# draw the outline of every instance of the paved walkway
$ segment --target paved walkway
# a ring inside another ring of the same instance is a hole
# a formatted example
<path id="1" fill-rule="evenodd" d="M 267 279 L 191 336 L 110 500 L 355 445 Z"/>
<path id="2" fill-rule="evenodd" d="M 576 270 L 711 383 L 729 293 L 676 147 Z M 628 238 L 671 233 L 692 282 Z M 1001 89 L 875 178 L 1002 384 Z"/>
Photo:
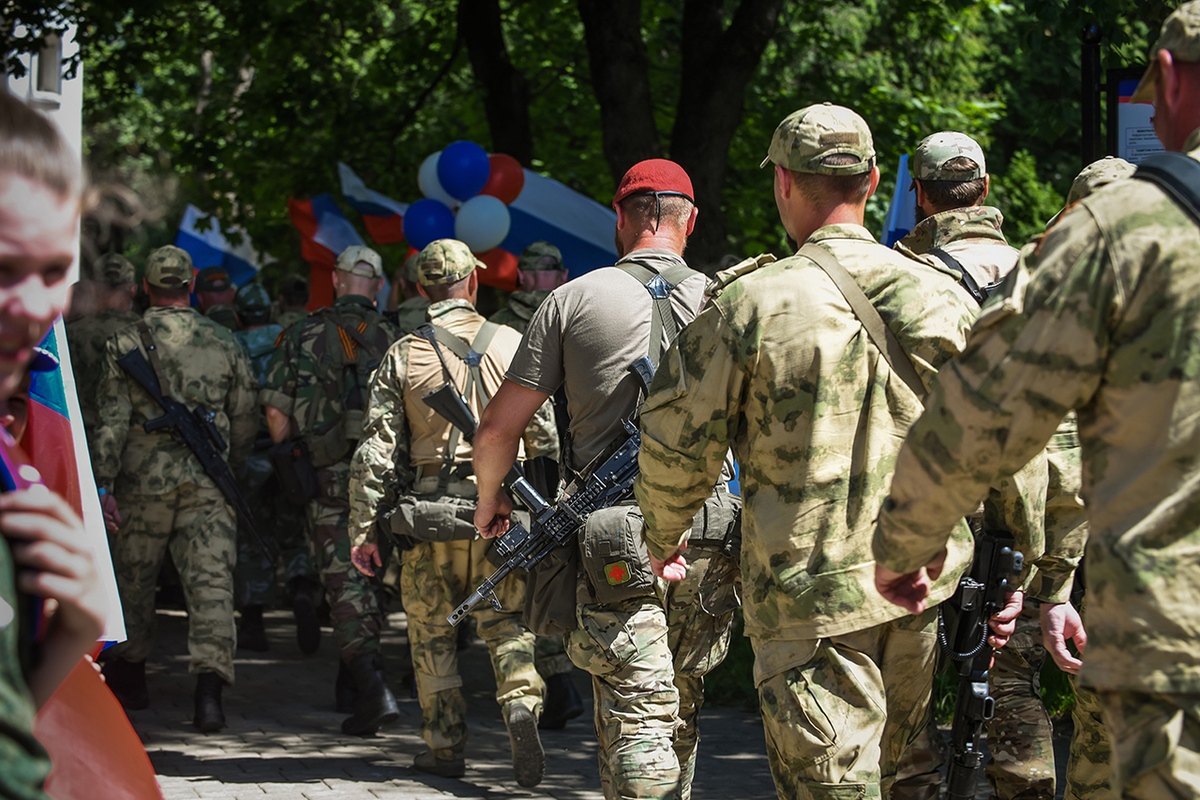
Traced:
<path id="1" fill-rule="evenodd" d="M 460 656 L 469 708 L 468 770 L 464 779 L 442 779 L 410 770 L 412 758 L 425 748 L 418 732 L 420 713 L 418 703 L 400 688 L 410 671 L 402 614 L 391 615 L 384 646 L 388 678 L 401 704 L 402 718 L 370 739 L 340 734 L 341 716 L 333 709 L 333 685 L 338 666 L 331 633 L 325 627 L 320 650 L 310 657 L 298 652 L 290 612 L 266 612 L 270 652 L 237 654 L 237 683 L 223 694 L 228 727 L 218 734 L 201 734 L 191 726 L 194 679 L 186 674 L 186 618 L 183 611 L 159 611 L 158 644 L 147 665 L 152 707 L 128 714 L 152 761 L 165 799 L 226 798 L 260 800 L 266 796 L 327 800 L 548 797 L 570 800 L 600 800 L 595 741 L 587 712 L 560 731 L 541 732 L 547 756 L 547 778 L 533 790 L 518 787 L 512 775 L 508 736 L 494 697 L 495 684 L 484 644 L 477 638 Z M 700 758 L 692 795 L 696 800 L 775 798 L 764 748 L 762 726 L 756 714 L 716 707 L 702 712 Z M 589 704 L 591 699 L 588 675 L 577 670 L 574 681 Z"/>

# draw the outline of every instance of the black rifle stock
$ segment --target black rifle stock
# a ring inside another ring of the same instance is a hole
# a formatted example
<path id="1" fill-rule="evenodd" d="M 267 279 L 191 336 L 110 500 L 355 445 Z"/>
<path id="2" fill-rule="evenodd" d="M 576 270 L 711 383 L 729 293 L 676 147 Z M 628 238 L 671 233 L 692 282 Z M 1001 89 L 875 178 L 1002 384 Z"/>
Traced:
<path id="1" fill-rule="evenodd" d="M 587 514 L 614 504 L 627 495 L 637 475 L 640 431 L 627 420 L 624 424 L 629 437 L 605 462 L 589 476 L 578 491 L 554 505 L 546 501 L 529 483 L 515 464 L 508 474 L 504 483 L 519 496 L 532 513 L 531 531 L 515 522 L 495 543 L 496 553 L 507 560 L 446 618 L 449 623 L 456 626 L 477 606 L 485 600 L 496 610 L 502 610 L 494 592 L 499 582 L 517 568 L 528 570 L 560 545 L 571 545 Z M 473 441 L 476 425 L 473 414 L 457 392 L 448 384 L 422 397 L 428 405 L 461 430 L 468 441 Z"/>
<path id="2" fill-rule="evenodd" d="M 988 676 L 994 651 L 987 642 L 989 618 L 1004 608 L 1007 595 L 1014 590 L 1012 580 L 1022 572 L 1023 554 L 1015 550 L 1015 540 L 1005 531 L 986 531 L 977 538 L 974 562 L 970 572 L 961 579 L 958 589 L 949 602 L 958 612 L 952 648 L 947 640 L 944 628 L 939 625 L 939 639 L 956 665 L 960 676 L 951 733 L 952 756 L 947 775 L 949 800 L 968 800 L 974 798 L 984 763 L 981 741 L 984 724 L 993 717 L 994 702 L 988 687 Z"/>
<path id="3" fill-rule="evenodd" d="M 272 561 L 276 561 L 276 553 L 254 525 L 252 513 L 222 455 L 227 445 L 214 424 L 215 414 L 201 405 L 190 411 L 183 403 L 163 395 L 155 370 L 136 347 L 117 359 L 117 363 L 146 390 L 164 411 L 162 416 L 146 422 L 143 427 L 148 434 L 163 428 L 172 429 L 175 434 L 194 454 L 207 474 L 213 481 L 236 512 L 238 522 L 249 532 Z"/>

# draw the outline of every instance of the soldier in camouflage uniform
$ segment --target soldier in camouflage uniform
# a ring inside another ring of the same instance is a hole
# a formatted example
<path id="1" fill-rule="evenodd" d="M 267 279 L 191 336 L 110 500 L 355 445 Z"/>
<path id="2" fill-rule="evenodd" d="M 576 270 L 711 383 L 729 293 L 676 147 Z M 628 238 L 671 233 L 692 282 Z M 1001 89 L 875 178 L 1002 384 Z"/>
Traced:
<path id="1" fill-rule="evenodd" d="M 282 573 L 297 625 L 297 640 L 302 653 L 311 654 L 319 647 L 320 630 L 315 612 L 314 595 L 318 587 L 300 509 L 282 496 L 269 456 L 271 439 L 263 414 L 254 447 L 246 462 L 244 490 L 248 503 L 256 512 L 256 528 L 278 547 L 279 566 L 253 536 L 239 529 L 236 581 L 236 603 L 242 618 L 238 639 L 238 648 L 264 652 L 268 647 L 262 614 L 265 606 L 275 600 L 278 573 Z M 239 288 L 234 299 L 240 329 L 234 333 L 247 355 L 259 387 L 265 385 L 269 364 L 283 328 L 270 322 L 271 304 L 266 288 L 252 281 Z"/>
<path id="2" fill-rule="evenodd" d="M 293 324 L 302 320 L 308 316 L 307 305 L 310 297 L 308 281 L 300 275 L 285 275 L 280 282 L 279 294 L 277 300 L 278 309 L 274 322 L 285 330 Z"/>
<path id="3" fill-rule="evenodd" d="M 1023 258 L 1001 301 L 989 306 L 971 333 L 966 352 L 938 377 L 925 412 L 912 428 L 899 457 L 886 510 L 881 514 L 874 544 L 881 589 L 908 608 L 921 608 L 927 589 L 926 565 L 936 561 L 951 523 L 973 505 L 995 474 L 1011 469 L 1046 444 L 1069 409 L 1077 412 L 1083 470 L 1081 492 L 1087 507 L 1088 631 L 1079 683 L 1097 690 L 1104 722 L 1113 743 L 1113 793 L 1129 798 L 1200 797 L 1200 608 L 1194 598 L 1198 574 L 1200 437 L 1195 421 L 1200 404 L 1200 336 L 1200 224 L 1171 194 L 1140 176 L 1106 186 L 1068 210 Z M 1169 169 L 1178 176 L 1200 157 L 1200 2 L 1192 0 L 1168 17 L 1133 100 L 1154 99 L 1156 132 L 1167 151 L 1181 151 Z M 1067 602 L 1042 615 L 1051 652 L 1083 633 Z"/>
<path id="4" fill-rule="evenodd" d="M 563 265 L 561 253 L 557 247 L 545 241 L 537 241 L 525 248 L 518 260 L 518 277 L 520 289 L 511 293 L 508 297 L 506 306 L 493 314 L 490 320 L 513 328 L 519 332 L 524 333 L 534 312 L 553 290 L 567 281 L 567 273 Z"/>
<path id="5" fill-rule="evenodd" d="M 82 418 L 89 442 L 93 439 L 93 433 L 97 419 L 96 406 L 105 345 L 109 337 L 118 330 L 136 322 L 140 317 L 132 310 L 133 296 L 136 290 L 134 265 L 123 256 L 115 253 L 103 256 L 94 262 L 74 291 L 76 296 L 85 294 L 90 296 L 93 311 L 85 316 L 71 320 L 66 324 L 67 340 Z"/>
<path id="6" fill-rule="evenodd" d="M 389 300 L 389 313 L 394 315 L 394 320 L 402 334 L 409 334 L 419 325 L 426 321 L 426 312 L 430 304 L 429 299 L 419 292 L 416 264 L 417 253 L 413 253 L 406 260 L 402 268 L 396 272 Z"/>
<path id="7" fill-rule="evenodd" d="M 645 517 L 645 540 L 660 572 L 670 580 L 691 571 L 691 549 L 680 553 L 688 526 L 722 469 L 722 460 L 731 446 L 739 460 L 745 498 L 742 557 L 746 632 L 752 641 L 770 764 L 780 797 L 888 797 L 902 755 L 927 727 L 936 645 L 936 609 L 911 617 L 888 603 L 873 589 L 870 538 L 901 436 L 920 408 L 923 389 L 937 367 L 960 350 L 976 310 L 951 272 L 881 247 L 862 226 L 865 204 L 879 180 L 871 134 L 863 119 L 847 108 L 826 104 L 802 108 L 779 123 L 762 166 L 774 162 L 774 196 L 785 230 L 803 249 L 779 262 L 766 255 L 721 272 L 709 290 L 712 299 L 670 348 L 642 410 L 641 470 L 634 488 Z M 917 368 L 909 384 L 874 345 L 829 272 L 841 265 Z M 971 534 L 961 519 L 951 539 L 945 569 L 932 594 L 939 601 L 949 596 L 972 558 Z M 936 783 L 937 763 L 929 763 L 924 784 Z"/>
<path id="8" fill-rule="evenodd" d="M 120 330 L 107 341 L 98 398 L 98 420 L 92 445 L 95 480 L 125 518 L 110 544 L 129 639 L 105 652 L 104 670 L 110 687 L 128 709 L 148 706 L 144 668 L 155 637 L 154 588 L 168 548 L 178 570 L 188 604 L 190 672 L 197 674 L 194 725 L 206 733 L 224 727 L 220 688 L 234 681 L 233 573 L 236 548 L 236 520 L 232 510 L 190 449 L 164 428 L 148 434 L 142 425 L 164 413 L 149 393 L 119 366 L 116 359 L 137 348 L 153 367 L 164 394 L 192 408 L 202 405 L 215 414 L 214 423 L 229 447 L 228 459 L 231 472 L 239 474 L 253 441 L 258 422 L 255 404 L 257 386 L 247 358 L 231 333 L 187 306 L 194 273 L 190 256 L 178 247 L 166 246 L 153 251 L 147 261 L 144 282 L 152 304 L 141 321 Z"/>
<path id="9" fill-rule="evenodd" d="M 219 266 L 211 266 L 200 269 L 196 276 L 195 289 L 198 307 L 202 314 L 229 329 L 235 331 L 239 330 L 239 324 L 233 302 L 236 292 L 236 288 L 226 270 Z"/>
<path id="10" fill-rule="evenodd" d="M 630 366 L 647 356 L 655 365 L 676 329 L 691 320 L 703 301 L 704 276 L 687 268 L 681 256 L 697 217 L 689 176 L 673 162 L 653 158 L 633 166 L 624 176 L 615 195 L 618 252 L 622 255 L 616 266 L 591 272 L 554 290 L 534 314 L 501 389 L 485 411 L 476 442 L 475 461 L 480 497 L 474 522 L 485 535 L 499 535 L 511 505 L 499 486 L 515 455 L 524 423 L 562 385 L 572 424 L 562 467 L 572 476 L 586 474 L 592 461 L 624 437 L 623 421 L 633 417 L 644 393 Z M 592 674 L 602 788 L 606 798 L 689 798 L 698 742 L 698 719 L 703 700 L 703 676 L 725 658 L 737 599 L 737 563 L 723 550 L 729 530 L 736 502 L 715 475 L 707 488 L 714 524 L 694 527 L 691 543 L 694 565 L 685 582 L 669 585 L 655 580 L 640 540 L 641 513 L 632 502 L 590 514 L 580 532 L 578 554 L 584 564 L 591 553 L 622 541 L 639 551 L 608 565 L 603 575 L 581 569 L 576 587 L 575 629 L 567 633 L 567 649 L 573 663 Z M 657 313 L 650 289 L 673 287 Z"/>
<path id="11" fill-rule="evenodd" d="M 339 255 L 333 276 L 335 303 L 287 329 L 272 360 L 260 400 L 265 405 L 272 439 L 277 443 L 298 438 L 305 444 L 319 484 L 318 494 L 306 506 L 307 529 L 331 610 L 335 639 L 342 655 L 336 693 L 340 710 L 354 712 L 342 724 L 343 733 L 366 736 L 399 716 L 398 706 L 384 679 L 380 643 L 383 621 L 372 582 L 352 565 L 348 530 L 350 462 L 361 431 L 371 372 L 400 332 L 375 309 L 372 301 L 383 283 L 382 261 L 376 252 L 364 246 L 352 246 Z"/>
<path id="12" fill-rule="evenodd" d="M 478 285 L 477 268 L 484 268 L 465 244 L 456 240 L 438 240 L 423 249 L 416 260 L 421 291 L 430 297 L 429 319 L 438 331 L 441 358 L 427 339 L 409 334 L 390 348 L 373 380 L 364 439 L 354 455 L 351 482 L 351 510 L 355 564 L 369 575 L 380 565 L 377 520 L 406 542 L 401 574 L 401 595 L 408 618 L 408 633 L 422 715 L 421 733 L 429 749 L 414 759 L 417 770 L 455 778 L 464 775 L 467 732 L 454 628 L 446 619 L 459 602 L 495 569 L 487 559 L 488 542 L 480 538 L 471 521 L 477 494 L 470 468 L 471 445 L 420 398 L 452 380 L 466 398 L 476 418 L 499 385 L 521 337 L 510 329 L 486 322 L 474 309 Z M 503 580 L 497 591 L 504 610 L 496 611 L 486 605 L 475 611 L 479 633 L 487 644 L 496 677 L 497 695 L 511 737 L 514 774 L 520 786 L 536 786 L 544 775 L 544 758 L 536 728 L 545 687 L 534 666 L 534 636 L 522 619 L 526 578 L 514 573 Z M 558 458 L 558 440 L 551 407 L 547 402 L 531 423 L 524 439 L 524 456 Z M 475 369 L 450 349 L 456 337 L 464 354 L 469 350 L 482 354 Z"/>

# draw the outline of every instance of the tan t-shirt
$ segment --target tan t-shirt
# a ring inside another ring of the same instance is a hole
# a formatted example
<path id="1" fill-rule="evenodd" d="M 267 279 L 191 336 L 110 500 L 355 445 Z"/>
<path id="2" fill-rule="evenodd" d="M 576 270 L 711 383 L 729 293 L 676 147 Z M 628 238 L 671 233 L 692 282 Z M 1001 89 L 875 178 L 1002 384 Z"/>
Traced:
<path id="1" fill-rule="evenodd" d="M 572 443 L 572 467 L 580 471 L 622 433 L 621 420 L 631 416 L 640 398 L 641 382 L 629 368 L 638 359 L 648 354 L 653 300 L 638 280 L 614 266 L 593 271 L 555 289 L 534 314 L 506 377 L 523 386 L 548 395 L 565 385 Z M 680 330 L 694 318 L 704 299 L 705 276 L 698 273 L 681 282 L 669 296 L 675 319 Z M 661 249 L 637 249 L 617 263 L 636 261 L 659 273 L 684 261 L 677 254 Z"/>

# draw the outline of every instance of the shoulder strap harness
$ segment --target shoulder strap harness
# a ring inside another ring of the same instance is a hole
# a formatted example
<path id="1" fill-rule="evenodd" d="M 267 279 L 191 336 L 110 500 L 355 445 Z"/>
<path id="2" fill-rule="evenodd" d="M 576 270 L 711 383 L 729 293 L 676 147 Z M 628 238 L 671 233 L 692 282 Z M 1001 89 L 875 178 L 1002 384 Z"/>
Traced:
<path id="1" fill-rule="evenodd" d="M 1200 162 L 1183 153 L 1175 152 L 1161 152 L 1146 158 L 1138 167 L 1133 177 L 1153 183 L 1160 188 L 1200 225 Z"/>
<path id="2" fill-rule="evenodd" d="M 982 287 L 957 259 L 941 248 L 932 248 L 926 253 L 939 259 L 948 267 L 958 273 L 960 283 L 981 307 L 998 284 L 992 284 Z"/>

